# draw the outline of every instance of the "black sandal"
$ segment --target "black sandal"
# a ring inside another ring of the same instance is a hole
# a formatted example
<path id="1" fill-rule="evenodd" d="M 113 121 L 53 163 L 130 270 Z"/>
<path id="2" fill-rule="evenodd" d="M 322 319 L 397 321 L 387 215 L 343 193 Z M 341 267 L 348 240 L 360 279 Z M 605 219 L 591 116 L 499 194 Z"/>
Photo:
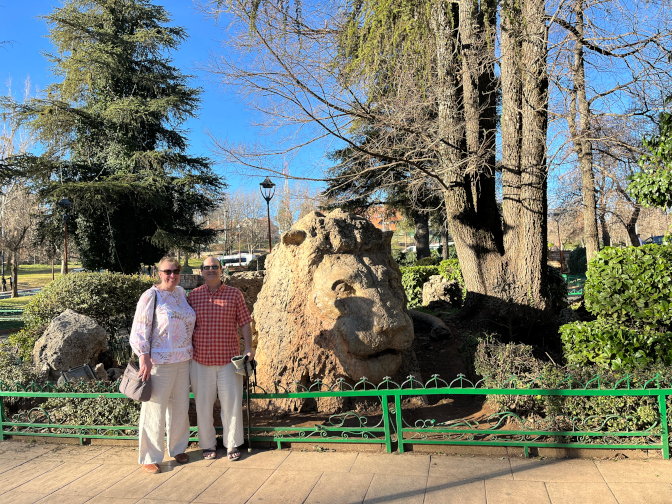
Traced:
<path id="1" fill-rule="evenodd" d="M 217 454 L 215 449 L 203 449 L 202 452 L 203 458 L 207 460 L 212 460 L 217 458 Z"/>
<path id="2" fill-rule="evenodd" d="M 241 455 L 240 451 L 236 448 L 231 449 L 233 450 L 227 452 L 227 459 L 230 461 L 237 461 L 240 459 Z"/>

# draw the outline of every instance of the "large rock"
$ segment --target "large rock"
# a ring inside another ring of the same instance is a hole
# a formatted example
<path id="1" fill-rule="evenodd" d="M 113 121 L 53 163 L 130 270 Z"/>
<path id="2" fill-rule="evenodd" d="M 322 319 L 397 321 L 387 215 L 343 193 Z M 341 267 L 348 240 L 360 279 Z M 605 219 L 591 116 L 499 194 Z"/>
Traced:
<path id="1" fill-rule="evenodd" d="M 226 285 L 237 288 L 243 295 L 246 305 L 252 316 L 251 328 L 252 332 L 252 345 L 255 350 L 258 344 L 258 336 L 255 323 L 253 309 L 264 281 L 265 271 L 255 271 L 237 272 L 230 275 L 223 275 L 222 280 Z M 239 341 L 239 348 L 241 355 L 244 350 L 244 340 L 240 334 Z"/>
<path id="2" fill-rule="evenodd" d="M 452 307 L 460 307 L 462 300 L 462 292 L 458 282 L 454 280 L 448 282 L 440 275 L 432 275 L 429 279 L 423 286 L 423 306 L 427 306 L 433 302 L 442 302 L 446 303 Z"/>
<path id="3" fill-rule="evenodd" d="M 331 385 L 340 377 L 352 383 L 364 377 L 375 383 L 395 374 L 401 368 L 404 351 L 410 349 L 414 336 L 412 322 L 407 313 L 400 270 L 391 256 L 390 241 L 393 233 L 380 231 L 364 218 L 337 210 L 327 215 L 315 211 L 299 221 L 283 236 L 266 261 L 266 276 L 253 312 L 259 337 L 257 359 L 259 363 L 258 384 L 271 393 L 276 382 L 285 387 L 293 387 L 295 379 L 306 385 L 319 379 Z M 326 411 L 340 407 L 339 401 L 325 398 L 318 401 L 317 408 Z M 296 401 L 293 408 L 303 405 Z"/>
<path id="4" fill-rule="evenodd" d="M 48 366 L 50 370 L 51 379 L 57 378 L 60 372 L 88 363 L 93 369 L 96 364 L 98 354 L 105 348 L 107 335 L 104 329 L 91 318 L 68 309 L 53 320 L 35 344 L 32 355 L 34 364 L 39 367 Z"/>

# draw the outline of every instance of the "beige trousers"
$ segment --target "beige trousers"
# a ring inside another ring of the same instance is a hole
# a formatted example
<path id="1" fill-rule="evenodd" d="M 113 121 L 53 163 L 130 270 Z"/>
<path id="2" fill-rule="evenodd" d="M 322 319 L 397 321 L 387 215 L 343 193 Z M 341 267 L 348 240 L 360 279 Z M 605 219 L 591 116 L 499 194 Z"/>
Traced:
<path id="1" fill-rule="evenodd" d="M 213 420 L 213 406 L 218 395 L 221 406 L 221 418 L 223 429 L 223 443 L 229 450 L 242 445 L 244 440 L 243 427 L 242 401 L 243 393 L 243 377 L 235 372 L 235 367 L 233 363 L 221 366 L 204 366 L 192 359 L 191 364 L 191 386 L 195 397 L 197 416 L 199 446 L 203 449 L 213 449 L 216 444 L 216 438 Z"/>
<path id="2" fill-rule="evenodd" d="M 179 363 L 154 365 L 151 371 L 151 383 L 152 391 L 150 400 L 142 403 L 139 427 L 139 464 L 159 464 L 163 460 L 165 448 L 165 437 L 167 432 L 168 453 L 171 457 L 185 452 L 188 446 L 189 434 L 189 398 L 190 388 L 189 371 L 190 361 L 184 361 Z"/>

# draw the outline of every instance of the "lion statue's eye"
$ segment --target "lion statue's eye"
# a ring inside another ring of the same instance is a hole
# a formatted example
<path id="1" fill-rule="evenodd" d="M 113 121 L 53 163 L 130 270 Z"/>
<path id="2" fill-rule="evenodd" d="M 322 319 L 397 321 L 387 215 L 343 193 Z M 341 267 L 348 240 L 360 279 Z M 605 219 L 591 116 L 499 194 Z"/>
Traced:
<path id="1" fill-rule="evenodd" d="M 338 280 L 332 285 L 332 289 L 337 295 L 337 296 L 354 294 L 355 290 L 352 286 L 342 280 Z"/>

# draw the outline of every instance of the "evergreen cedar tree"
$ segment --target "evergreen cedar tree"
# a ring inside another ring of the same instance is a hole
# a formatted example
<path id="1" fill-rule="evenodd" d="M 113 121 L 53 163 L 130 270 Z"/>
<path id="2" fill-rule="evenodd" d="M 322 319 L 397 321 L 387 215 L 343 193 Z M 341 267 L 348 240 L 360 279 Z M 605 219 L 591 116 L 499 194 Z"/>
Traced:
<path id="1" fill-rule="evenodd" d="M 55 244 L 62 243 L 63 213 L 54 203 L 65 197 L 75 203 L 68 222 L 69 236 L 73 236 L 84 267 L 93 270 L 101 268 L 128 273 L 136 272 L 141 264 L 153 264 L 166 250 L 175 248 L 190 251 L 213 240 L 214 232 L 197 223 L 195 217 L 214 208 L 213 194 L 225 187 L 223 181 L 214 174 L 207 158 L 190 156 L 187 152 L 188 144 L 180 125 L 198 111 L 201 89 L 188 86 L 188 77 L 171 65 L 170 51 L 177 49 L 187 35 L 182 28 L 168 25 L 171 20 L 166 10 L 145 0 L 68 0 L 60 7 L 41 17 L 47 22 L 53 51 L 45 54 L 58 81 L 48 86 L 43 97 L 20 104 L 4 100 L 4 107 L 13 107 L 44 146 L 43 155 L 26 155 L 9 159 L 5 167 L 33 180 L 42 202 L 52 205 L 53 212 L 41 222 L 41 236 Z"/>

